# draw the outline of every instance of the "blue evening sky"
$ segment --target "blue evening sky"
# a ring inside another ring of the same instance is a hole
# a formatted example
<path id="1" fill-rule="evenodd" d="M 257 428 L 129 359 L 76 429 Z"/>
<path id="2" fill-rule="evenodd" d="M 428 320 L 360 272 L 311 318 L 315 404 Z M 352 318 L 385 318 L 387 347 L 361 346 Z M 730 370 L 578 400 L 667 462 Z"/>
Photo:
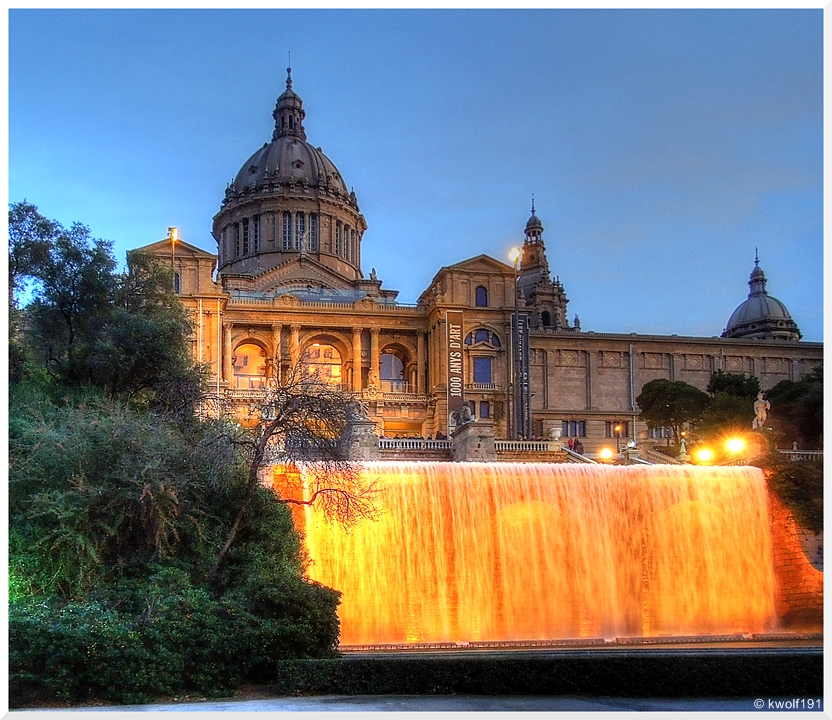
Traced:
<path id="1" fill-rule="evenodd" d="M 558 274 L 584 331 L 714 336 L 721 334 L 733 309 L 745 299 L 756 246 L 771 294 L 786 303 L 807 341 L 823 340 L 823 10 L 781 10 L 10 10 L 9 14 L 9 201 L 28 200 L 65 225 L 80 220 L 96 235 L 113 241 L 120 261 L 128 249 L 160 240 L 174 224 L 185 241 L 215 252 L 210 226 L 228 184 L 249 156 L 272 137 L 274 102 L 285 86 L 287 55 L 291 50 L 294 88 L 304 101 L 308 140 L 329 155 L 355 193 L 368 223 L 361 256 L 365 276 L 375 267 L 386 288 L 399 289 L 402 302 L 415 302 L 439 268 L 484 253 L 507 262 L 509 247 L 521 243 L 533 193 L 553 276 Z"/>

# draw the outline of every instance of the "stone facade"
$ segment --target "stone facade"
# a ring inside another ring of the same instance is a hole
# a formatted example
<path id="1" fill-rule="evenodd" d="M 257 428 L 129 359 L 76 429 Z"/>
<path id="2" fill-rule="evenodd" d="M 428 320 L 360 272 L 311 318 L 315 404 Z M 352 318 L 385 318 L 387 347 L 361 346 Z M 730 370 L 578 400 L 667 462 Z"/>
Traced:
<path id="1" fill-rule="evenodd" d="M 526 371 L 513 354 L 513 316 L 528 317 L 527 391 L 530 418 L 525 437 L 549 438 L 552 429 L 562 428 L 562 441 L 579 436 L 588 453 L 617 442 L 610 428 L 621 425 L 619 443 L 649 440 L 634 400 L 646 382 L 658 378 L 681 380 L 704 389 L 714 370 L 755 375 L 765 390 L 784 379 L 797 380 L 822 361 L 822 344 L 775 337 L 693 337 L 583 332 L 577 317 L 569 325 L 566 293 L 559 277 L 551 278 L 540 220 L 534 209 L 525 230 L 525 240 L 516 268 L 483 254 L 440 269 L 414 306 L 396 302 L 397 291 L 384 289 L 374 270 L 366 277 L 361 266 L 361 239 L 367 225 L 356 199 L 330 160 L 306 141 L 302 103 L 289 82 L 275 109 L 275 135 L 243 165 L 227 191 L 214 221 L 217 255 L 168 237 L 144 248 L 175 268 L 177 293 L 192 315 L 194 359 L 207 365 L 215 393 L 233 398 L 256 397 L 266 378 L 280 373 L 303 357 L 332 381 L 359 396 L 379 434 L 399 437 L 450 435 L 453 430 L 448 399 L 449 356 L 447 321 L 449 311 L 463 313 L 462 367 L 465 399 L 473 406 L 476 421 L 491 423 L 496 439 L 517 435 L 512 380 Z"/>

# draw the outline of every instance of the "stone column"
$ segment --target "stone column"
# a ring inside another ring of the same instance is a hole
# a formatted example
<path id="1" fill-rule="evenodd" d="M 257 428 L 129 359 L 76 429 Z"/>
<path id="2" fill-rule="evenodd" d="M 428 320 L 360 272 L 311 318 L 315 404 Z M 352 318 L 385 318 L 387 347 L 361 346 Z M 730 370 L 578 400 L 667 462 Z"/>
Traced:
<path id="1" fill-rule="evenodd" d="M 362 392 L 361 367 L 361 335 L 364 328 L 353 328 L 353 392 Z"/>
<path id="2" fill-rule="evenodd" d="M 422 331 L 417 331 L 417 369 L 416 392 L 419 394 L 425 394 L 425 333 Z"/>
<path id="3" fill-rule="evenodd" d="M 368 385 L 372 387 L 380 388 L 380 366 L 379 343 L 379 328 L 373 327 L 370 331 L 371 338 L 370 369 L 368 380 Z"/>
<path id="4" fill-rule="evenodd" d="M 232 339 L 231 334 L 234 323 L 228 322 L 223 322 L 224 338 L 222 360 L 224 378 L 230 387 L 233 381 L 232 350 Z"/>
<path id="5" fill-rule="evenodd" d="M 293 367 L 298 364 L 300 357 L 300 341 L 299 339 L 300 325 L 294 323 L 291 327 L 290 356 L 290 361 Z"/>
<path id="6" fill-rule="evenodd" d="M 278 323 L 274 323 L 272 326 L 272 332 L 274 367 L 275 378 L 280 382 L 281 376 L 282 349 L 281 344 L 282 325 Z"/>

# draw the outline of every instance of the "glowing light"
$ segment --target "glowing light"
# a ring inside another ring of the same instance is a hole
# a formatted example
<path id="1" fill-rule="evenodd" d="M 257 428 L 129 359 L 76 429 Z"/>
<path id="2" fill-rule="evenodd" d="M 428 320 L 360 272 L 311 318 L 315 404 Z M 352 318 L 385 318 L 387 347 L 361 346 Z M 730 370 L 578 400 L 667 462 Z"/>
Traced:
<path id="1" fill-rule="evenodd" d="M 517 247 L 512 247 L 507 255 L 513 264 L 516 264 L 519 259 L 521 255 L 521 250 Z"/>
<path id="2" fill-rule="evenodd" d="M 701 448 L 696 454 L 697 459 L 704 464 L 713 460 L 714 455 L 713 451 L 707 448 Z"/>
<path id="3" fill-rule="evenodd" d="M 176 227 L 170 227 L 168 228 L 169 232 L 169 237 L 172 243 L 175 243 L 178 239 L 178 228 Z"/>
<path id="4" fill-rule="evenodd" d="M 611 459 L 613 456 L 613 451 L 609 448 L 602 448 L 599 453 L 600 458 L 607 460 Z"/>
<path id="5" fill-rule="evenodd" d="M 725 444 L 728 450 L 733 453 L 737 453 L 742 451 L 745 447 L 745 443 L 742 439 L 738 438 L 732 438 Z"/>

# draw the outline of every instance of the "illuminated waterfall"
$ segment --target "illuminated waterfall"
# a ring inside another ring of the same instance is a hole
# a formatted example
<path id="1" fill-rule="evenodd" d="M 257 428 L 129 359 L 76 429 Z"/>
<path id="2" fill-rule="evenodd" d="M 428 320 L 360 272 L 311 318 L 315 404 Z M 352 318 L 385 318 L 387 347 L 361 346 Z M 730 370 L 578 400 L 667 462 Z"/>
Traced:
<path id="1" fill-rule="evenodd" d="M 631 466 L 615 467 L 562 464 L 390 462 L 367 462 L 362 473 L 382 481 L 381 517 L 346 531 L 336 524 L 325 522 L 313 508 L 306 508 L 305 530 L 311 578 L 341 591 L 341 644 L 509 640 L 762 632 L 774 625 L 774 577 L 765 485 L 762 472 L 750 467 Z"/>

